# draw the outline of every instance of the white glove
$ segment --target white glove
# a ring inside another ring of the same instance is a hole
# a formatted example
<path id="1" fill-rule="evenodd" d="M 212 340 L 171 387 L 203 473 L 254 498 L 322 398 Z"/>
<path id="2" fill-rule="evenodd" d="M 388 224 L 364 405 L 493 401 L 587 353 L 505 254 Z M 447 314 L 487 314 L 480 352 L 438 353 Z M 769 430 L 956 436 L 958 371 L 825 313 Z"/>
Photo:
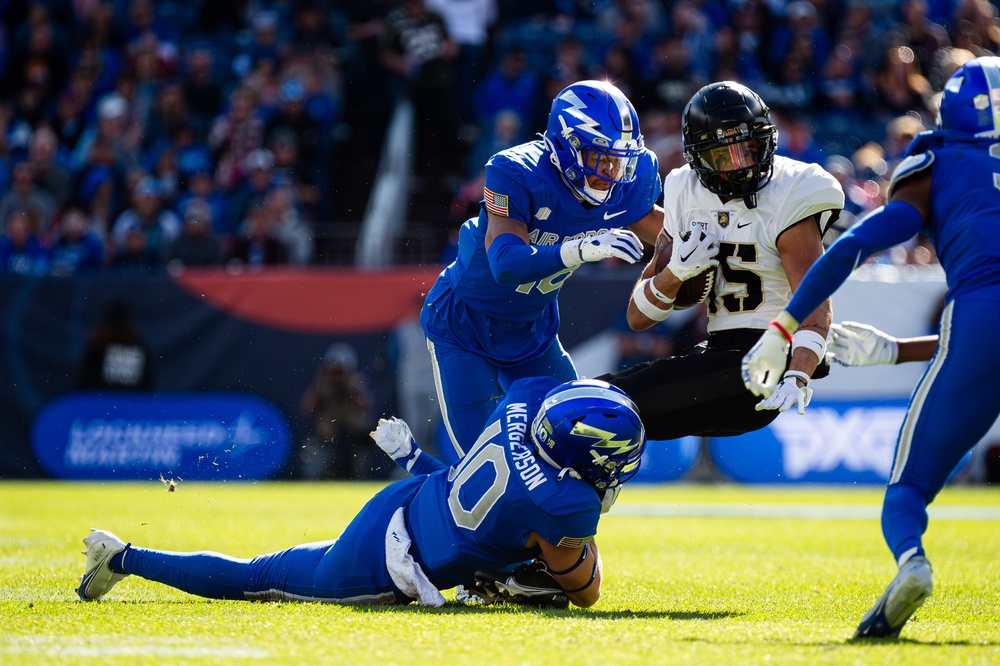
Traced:
<path id="1" fill-rule="evenodd" d="M 415 446 L 413 440 L 411 431 L 406 422 L 396 417 L 388 419 L 379 419 L 377 428 L 369 434 L 377 445 L 394 460 L 408 457 L 412 453 Z"/>
<path id="2" fill-rule="evenodd" d="M 897 339 L 871 326 L 854 322 L 846 321 L 841 324 L 833 324 L 831 328 L 831 336 L 826 355 L 829 360 L 844 366 L 853 366 L 857 367 L 896 363 L 898 356 L 898 346 Z"/>
<path id="3" fill-rule="evenodd" d="M 778 326 L 788 331 L 787 323 L 771 323 L 758 341 L 743 358 L 741 368 L 743 381 L 747 389 L 756 395 L 766 397 L 770 395 L 781 380 L 781 375 L 787 365 L 789 342 Z M 795 321 L 783 312 L 779 317 L 779 321 Z"/>
<path id="4" fill-rule="evenodd" d="M 719 251 L 716 235 L 704 232 L 698 233 L 688 232 L 687 236 L 682 235 L 679 243 L 674 244 L 671 258 L 666 268 L 680 280 L 685 281 L 699 274 L 710 266 L 716 266 L 720 263 L 715 258 Z"/>
<path id="5" fill-rule="evenodd" d="M 589 236 L 564 243 L 560 246 L 560 255 L 564 265 L 569 268 L 580 265 L 585 262 L 594 262 L 613 257 L 621 259 L 629 263 L 635 263 L 641 259 L 643 252 L 642 242 L 633 232 L 622 229 L 613 229 L 594 236 Z"/>
<path id="6" fill-rule="evenodd" d="M 811 400 L 814 391 L 806 386 L 798 387 L 796 375 L 802 374 L 789 371 L 775 389 L 771 395 L 757 404 L 755 409 L 759 411 L 776 409 L 780 412 L 786 411 L 793 406 L 797 406 L 798 415 L 804 415 L 806 408 Z"/>
<path id="7" fill-rule="evenodd" d="M 611 508 L 614 504 L 623 486 L 620 484 L 604 490 L 601 495 L 601 514 L 605 514 L 609 512 Z"/>

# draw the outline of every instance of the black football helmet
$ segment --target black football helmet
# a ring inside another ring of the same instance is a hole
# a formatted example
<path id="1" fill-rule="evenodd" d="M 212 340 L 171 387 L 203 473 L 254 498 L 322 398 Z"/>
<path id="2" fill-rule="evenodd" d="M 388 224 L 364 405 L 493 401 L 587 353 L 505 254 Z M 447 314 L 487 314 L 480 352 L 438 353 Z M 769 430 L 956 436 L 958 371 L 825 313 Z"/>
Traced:
<path id="1" fill-rule="evenodd" d="M 707 189 L 722 198 L 743 198 L 749 208 L 756 208 L 757 194 L 770 180 L 778 133 L 771 120 L 769 108 L 754 91 L 734 81 L 721 81 L 702 87 L 690 100 L 683 111 L 682 126 L 685 159 Z"/>

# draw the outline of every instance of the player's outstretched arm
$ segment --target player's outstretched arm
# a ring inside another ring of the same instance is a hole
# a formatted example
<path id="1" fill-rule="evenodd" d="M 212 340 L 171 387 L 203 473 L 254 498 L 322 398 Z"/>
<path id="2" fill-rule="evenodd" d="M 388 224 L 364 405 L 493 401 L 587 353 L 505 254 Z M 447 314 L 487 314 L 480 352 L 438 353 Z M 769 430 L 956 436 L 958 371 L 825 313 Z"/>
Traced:
<path id="1" fill-rule="evenodd" d="M 430 474 L 448 467 L 433 456 L 423 451 L 414 440 L 409 426 L 402 420 L 395 416 L 388 419 L 379 419 L 376 429 L 369 434 L 377 445 L 401 467 L 413 475 Z"/>
<path id="2" fill-rule="evenodd" d="M 530 244 L 527 225 L 517 220 L 497 216 L 489 212 L 489 221 L 485 241 L 491 271 L 498 284 L 518 285 L 542 279 L 586 262 L 594 262 L 613 257 L 632 263 L 640 261 L 643 251 L 642 243 L 633 232 L 621 229 L 615 229 L 599 234 L 569 241 L 558 245 L 540 246 Z"/>
<path id="3" fill-rule="evenodd" d="M 844 366 L 859 367 L 886 364 L 895 364 L 913 361 L 927 361 L 935 354 L 939 340 L 937 335 L 898 339 L 872 326 L 855 322 L 846 321 L 832 326 L 827 355 L 829 360 Z"/>
<path id="4" fill-rule="evenodd" d="M 533 533 L 541 552 L 541 557 L 546 563 L 554 578 L 574 605 L 585 608 L 591 606 L 599 600 L 602 578 L 602 564 L 596 542 L 592 540 L 581 548 L 563 548 L 552 544 Z"/>

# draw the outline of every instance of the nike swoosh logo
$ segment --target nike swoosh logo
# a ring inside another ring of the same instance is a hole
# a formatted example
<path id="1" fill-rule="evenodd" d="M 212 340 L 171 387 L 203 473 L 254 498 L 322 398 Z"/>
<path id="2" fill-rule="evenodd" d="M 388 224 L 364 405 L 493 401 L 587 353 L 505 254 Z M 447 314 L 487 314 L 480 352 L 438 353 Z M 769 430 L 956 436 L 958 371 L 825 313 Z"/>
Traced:
<path id="1" fill-rule="evenodd" d="M 681 262 L 686 262 L 693 254 L 697 249 L 698 248 L 695 248 L 689 253 L 685 256 L 681 256 L 679 257 Z"/>
<path id="2" fill-rule="evenodd" d="M 610 219 L 623 214 L 627 212 L 627 210 L 623 210 L 625 211 L 620 211 L 616 213 L 611 213 L 605 212 L 603 218 L 604 216 L 604 220 L 610 220 Z"/>
<path id="3" fill-rule="evenodd" d="M 737 229 L 742 228 L 749 226 L 752 222 L 752 220 L 744 223 L 737 224 Z"/>

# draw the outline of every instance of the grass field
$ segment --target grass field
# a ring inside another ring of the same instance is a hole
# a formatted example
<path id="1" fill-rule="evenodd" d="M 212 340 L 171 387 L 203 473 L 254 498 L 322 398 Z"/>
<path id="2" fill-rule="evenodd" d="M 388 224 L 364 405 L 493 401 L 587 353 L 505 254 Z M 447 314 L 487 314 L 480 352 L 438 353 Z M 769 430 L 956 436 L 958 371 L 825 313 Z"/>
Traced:
<path id="1" fill-rule="evenodd" d="M 602 520 L 599 537 L 605 568 L 604 597 L 588 610 L 534 611 L 503 606 L 363 607 L 209 601 L 133 577 L 122 582 L 101 603 L 81 603 L 73 592 L 84 565 L 81 540 L 92 526 L 108 529 L 139 545 L 174 550 L 214 550 L 245 557 L 336 535 L 379 486 L 375 484 L 256 483 L 215 485 L 183 483 L 171 494 L 160 484 L 92 484 L 1 482 L 0 487 L 0 663 L 180 663 L 495 664 L 904 664 L 1000 664 L 1000 489 L 947 487 L 932 509 L 926 544 L 936 575 L 936 592 L 909 622 L 900 640 L 856 644 L 849 639 L 858 621 L 891 578 L 895 568 L 880 536 L 880 488 L 817 488 L 793 489 L 674 485 L 627 487 L 612 513 Z"/>

